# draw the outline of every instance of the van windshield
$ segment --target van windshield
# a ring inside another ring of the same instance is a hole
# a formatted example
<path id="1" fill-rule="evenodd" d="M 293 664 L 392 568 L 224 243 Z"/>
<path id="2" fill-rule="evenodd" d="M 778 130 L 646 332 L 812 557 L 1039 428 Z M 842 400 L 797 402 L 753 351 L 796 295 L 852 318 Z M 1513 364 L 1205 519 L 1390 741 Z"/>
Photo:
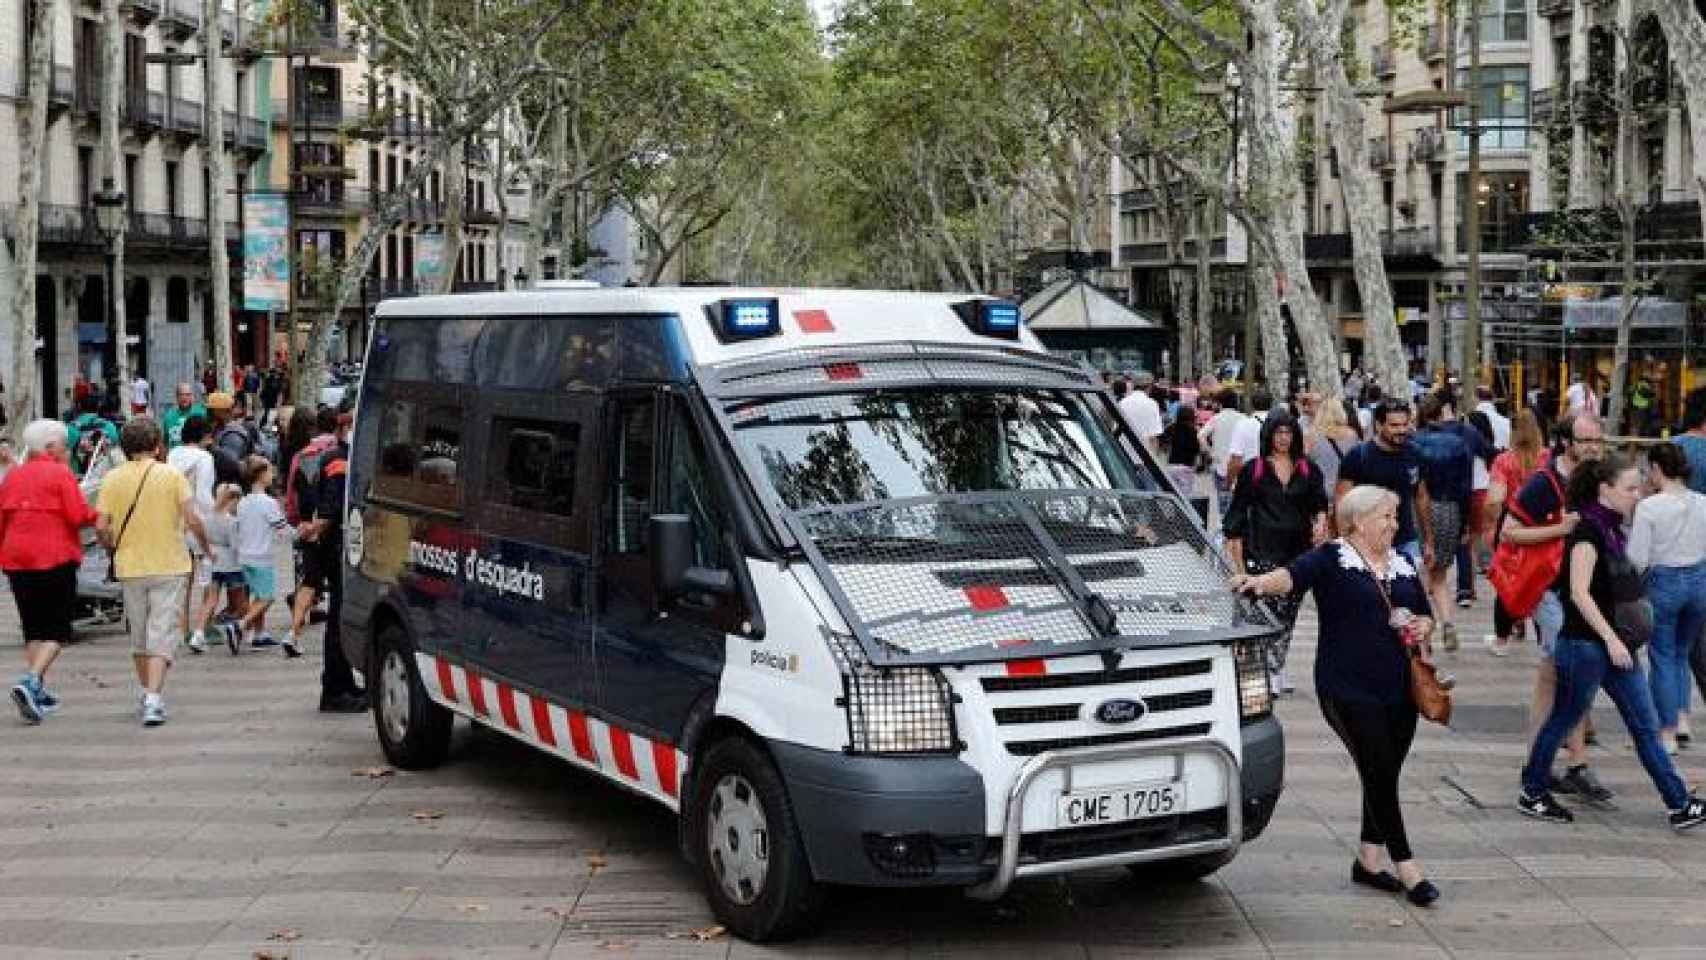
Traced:
<path id="1" fill-rule="evenodd" d="M 778 497 L 792 510 L 930 495 L 1025 490 L 1155 490 L 1158 485 L 1117 445 L 1105 411 L 1087 402 L 1083 394 L 1054 390 L 967 390 L 857 393 L 736 403 L 728 409 L 737 440 L 759 464 Z"/>

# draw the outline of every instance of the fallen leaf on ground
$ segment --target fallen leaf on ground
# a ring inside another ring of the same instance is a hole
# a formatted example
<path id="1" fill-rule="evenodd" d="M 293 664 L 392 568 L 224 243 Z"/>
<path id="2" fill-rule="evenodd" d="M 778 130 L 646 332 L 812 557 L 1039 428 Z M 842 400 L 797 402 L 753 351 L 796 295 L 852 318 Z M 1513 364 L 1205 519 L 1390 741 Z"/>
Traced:
<path id="1" fill-rule="evenodd" d="M 618 952 L 623 952 L 632 950 L 633 946 L 631 943 L 616 941 L 602 941 L 597 944 L 598 948 L 609 951 Z"/>
<path id="2" fill-rule="evenodd" d="M 1401 927 L 1405 926 L 1406 922 L 1403 918 L 1394 917 L 1389 919 L 1388 925 L 1392 927 Z"/>
<path id="3" fill-rule="evenodd" d="M 572 912 L 572 907 L 565 907 L 550 906 L 542 908 L 542 912 L 564 920 L 568 919 Z"/>
<path id="4" fill-rule="evenodd" d="M 393 776 L 395 772 L 392 768 L 381 766 L 371 766 L 373 767 L 357 768 L 351 771 L 352 776 L 360 776 L 372 779 L 378 779 Z"/>
<path id="5" fill-rule="evenodd" d="M 482 903 L 472 902 L 460 904 L 459 909 L 466 913 L 476 913 L 483 912 L 489 909 L 488 905 Z"/>
<path id="6" fill-rule="evenodd" d="M 269 941 L 292 942 L 299 939 L 301 935 L 296 929 L 290 928 L 281 928 L 273 932 L 268 938 Z"/>
<path id="7" fill-rule="evenodd" d="M 417 820 L 435 820 L 442 819 L 445 815 L 442 811 L 422 809 L 414 811 L 412 817 Z"/>
<path id="8" fill-rule="evenodd" d="M 597 854 L 592 854 L 587 857 L 587 863 L 590 868 L 594 870 L 600 869 L 607 866 L 608 861 L 604 856 Z"/>
<path id="9" fill-rule="evenodd" d="M 718 939 L 724 936 L 727 931 L 723 925 L 713 925 L 707 927 L 694 929 L 682 934 L 669 934 L 673 938 L 689 938 L 696 941 L 704 942 Z"/>
<path id="10" fill-rule="evenodd" d="M 270 950 L 255 950 L 252 956 L 252 960 L 289 960 L 287 953 L 276 953 Z"/>
<path id="11" fill-rule="evenodd" d="M 400 888 L 400 892 L 406 894 L 419 894 L 421 889 L 417 886 L 404 886 Z"/>

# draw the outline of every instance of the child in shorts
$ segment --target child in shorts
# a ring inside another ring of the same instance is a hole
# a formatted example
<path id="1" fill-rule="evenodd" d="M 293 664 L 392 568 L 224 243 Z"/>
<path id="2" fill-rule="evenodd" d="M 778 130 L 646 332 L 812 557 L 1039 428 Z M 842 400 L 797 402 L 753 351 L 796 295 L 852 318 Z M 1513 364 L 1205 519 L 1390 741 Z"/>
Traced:
<path id="1" fill-rule="evenodd" d="M 246 612 L 247 602 L 244 580 L 237 553 L 236 511 L 243 494 L 239 484 L 225 483 L 216 488 L 214 508 L 205 522 L 212 553 L 208 560 L 210 582 L 198 613 L 203 624 L 208 621 L 223 594 L 226 598 L 226 607 L 219 615 L 228 622 L 220 623 L 218 629 L 223 635 L 227 646 L 233 654 L 237 654 L 239 637 L 235 621 L 236 617 Z"/>
<path id="2" fill-rule="evenodd" d="M 265 627 L 265 616 L 277 594 L 275 551 L 280 544 L 292 540 L 295 534 L 278 502 L 269 492 L 274 468 L 264 456 L 250 455 L 243 462 L 243 477 L 248 493 L 239 501 L 236 511 L 236 535 L 238 558 L 249 597 L 248 610 L 237 626 L 251 649 L 265 649 L 281 646 Z M 282 645 L 286 655 L 293 658 L 301 656 L 300 647 L 290 641 Z"/>

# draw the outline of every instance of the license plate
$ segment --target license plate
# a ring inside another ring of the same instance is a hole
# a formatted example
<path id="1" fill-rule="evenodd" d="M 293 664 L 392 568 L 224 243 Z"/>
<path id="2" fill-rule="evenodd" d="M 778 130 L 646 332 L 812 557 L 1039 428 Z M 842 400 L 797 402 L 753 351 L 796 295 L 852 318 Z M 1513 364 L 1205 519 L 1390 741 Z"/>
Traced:
<path id="1" fill-rule="evenodd" d="M 1156 781 L 1146 783 L 1065 793 L 1058 797 L 1056 827 L 1063 828 L 1097 825 L 1181 814 L 1185 808 L 1185 792 L 1183 783 L 1176 781 Z"/>

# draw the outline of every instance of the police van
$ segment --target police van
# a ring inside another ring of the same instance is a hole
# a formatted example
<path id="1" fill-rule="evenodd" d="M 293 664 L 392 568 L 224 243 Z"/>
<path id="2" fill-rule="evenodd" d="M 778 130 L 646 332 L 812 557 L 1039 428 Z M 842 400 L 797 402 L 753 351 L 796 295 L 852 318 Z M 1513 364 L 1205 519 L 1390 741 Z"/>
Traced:
<path id="1" fill-rule="evenodd" d="M 830 884 L 964 887 L 976 898 L 999 898 L 1017 878 L 1121 866 L 1155 880 L 1203 877 L 1266 827 L 1282 788 L 1283 748 L 1261 655 L 1280 624 L 1225 586 L 1230 570 L 1089 370 L 1044 352 L 1013 303 L 980 297 L 841 291 L 688 288 L 559 290 L 390 300 L 379 306 L 364 369 L 348 487 L 343 643 L 370 680 L 379 744 L 395 766 L 422 770 L 444 761 L 457 715 L 526 742 L 678 813 L 679 841 L 721 923 L 749 940 L 778 940 L 807 930 Z"/>

